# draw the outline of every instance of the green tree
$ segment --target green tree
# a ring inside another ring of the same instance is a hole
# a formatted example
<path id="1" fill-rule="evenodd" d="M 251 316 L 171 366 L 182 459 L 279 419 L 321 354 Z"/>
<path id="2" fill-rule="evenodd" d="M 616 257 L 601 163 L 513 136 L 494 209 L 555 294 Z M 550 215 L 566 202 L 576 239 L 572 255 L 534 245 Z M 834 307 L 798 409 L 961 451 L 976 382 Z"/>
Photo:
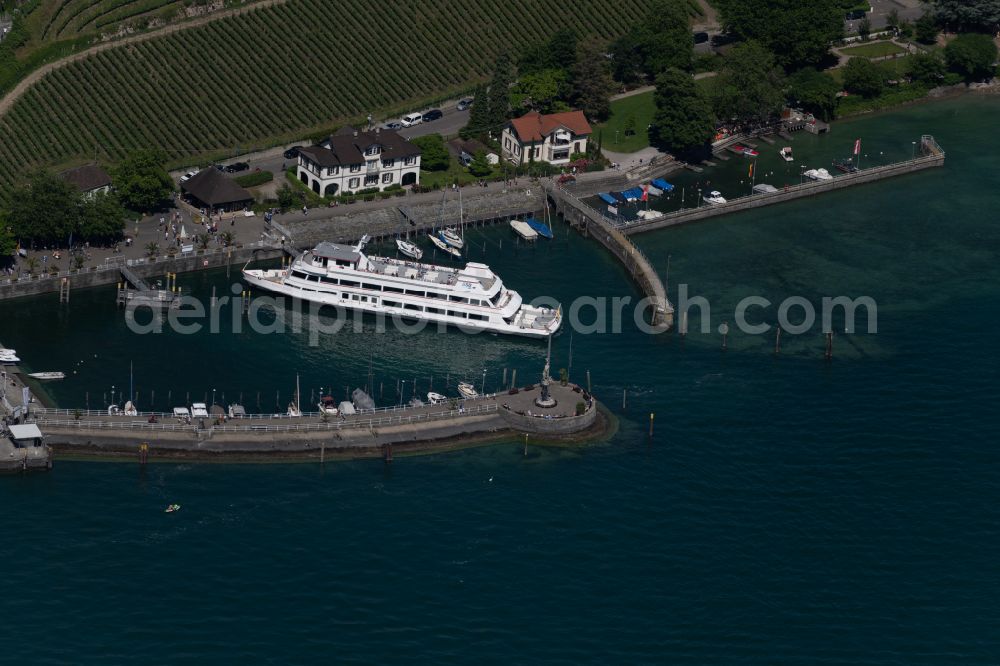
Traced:
<path id="1" fill-rule="evenodd" d="M 689 72 L 693 66 L 693 36 L 690 29 L 686 3 L 669 0 L 654 0 L 648 11 L 631 30 L 612 45 L 611 51 L 614 62 L 614 72 L 617 79 L 627 83 L 642 77 L 651 80 L 669 66 Z"/>
<path id="2" fill-rule="evenodd" d="M 790 71 L 806 66 L 819 66 L 828 56 L 830 43 L 843 36 L 844 9 L 840 0 L 769 0 L 765 2 L 750 2 L 746 0 L 717 0 L 715 4 L 719 11 L 724 31 L 740 40 L 757 40 L 774 54 L 779 64 Z"/>
<path id="3" fill-rule="evenodd" d="M 598 121 L 606 120 L 610 115 L 610 96 L 614 89 L 610 68 L 601 45 L 593 41 L 587 41 L 579 44 L 577 52 L 576 64 L 571 72 L 572 90 L 571 98 L 574 106 L 583 111 L 588 118 Z"/>
<path id="4" fill-rule="evenodd" d="M 489 106 L 489 98 L 486 85 L 479 85 L 474 90 L 473 95 L 474 103 L 470 110 L 469 119 L 468 124 L 461 130 L 460 134 L 463 138 L 468 139 L 485 136 L 489 130 L 490 117 Z"/>
<path id="5" fill-rule="evenodd" d="M 712 114 L 708 102 L 703 98 L 690 74 L 677 68 L 669 68 L 657 77 L 654 97 L 656 108 L 650 134 L 651 141 L 657 146 L 676 155 L 683 154 L 703 148 L 711 138 L 713 130 Z"/>
<path id="6" fill-rule="evenodd" d="M 76 229 L 79 218 L 80 193 L 75 187 L 57 176 L 45 171 L 37 171 L 29 176 L 28 181 L 13 190 L 8 218 L 15 235 L 25 242 L 54 245 L 61 244 L 67 241 L 70 234 Z"/>
<path id="7" fill-rule="evenodd" d="M 863 41 L 867 41 L 870 36 L 871 32 L 871 23 L 867 16 L 859 20 L 857 28 L 858 34 Z"/>
<path id="8" fill-rule="evenodd" d="M 0 217 L 0 263 L 2 263 L 10 257 L 16 251 L 16 239 L 5 217 Z"/>
<path id="9" fill-rule="evenodd" d="M 503 52 L 496 59 L 493 77 L 490 83 L 488 95 L 488 113 L 487 133 L 499 135 L 509 117 L 509 100 L 510 86 L 514 79 L 512 62 L 509 53 Z M 481 103 L 482 99 L 476 102 Z"/>
<path id="10" fill-rule="evenodd" d="M 788 97 L 797 105 L 809 111 L 823 120 L 828 121 L 833 118 L 837 100 L 836 95 L 839 90 L 837 82 L 827 73 L 818 71 L 812 68 L 805 68 L 792 75 L 789 79 Z"/>
<path id="11" fill-rule="evenodd" d="M 863 57 L 852 57 L 843 70 L 844 89 L 849 92 L 869 98 L 878 96 L 883 91 L 886 77 L 883 68 Z"/>
<path id="12" fill-rule="evenodd" d="M 125 212 L 118 199 L 114 193 L 99 193 L 91 197 L 82 199 L 80 205 L 80 213 L 77 231 L 78 237 L 89 241 L 110 242 L 120 239 L 125 227 Z"/>
<path id="13" fill-rule="evenodd" d="M 278 207 L 283 211 L 295 207 L 297 201 L 294 190 L 286 183 L 279 188 L 277 192 L 277 197 Z"/>
<path id="14" fill-rule="evenodd" d="M 899 30 L 901 26 L 901 20 L 899 14 L 898 9 L 894 7 L 887 13 L 886 20 L 887 26 L 893 30 Z"/>
<path id="15" fill-rule="evenodd" d="M 145 247 L 145 252 L 148 257 L 154 257 L 158 255 L 160 250 L 159 244 L 155 242 L 149 242 Z"/>
<path id="16" fill-rule="evenodd" d="M 569 28 L 562 28 L 554 33 L 547 42 L 535 43 L 527 48 L 518 61 L 518 71 L 521 76 L 549 69 L 559 69 L 570 70 L 576 61 L 576 56 L 578 40 L 574 31 Z"/>
<path id="17" fill-rule="evenodd" d="M 438 134 L 431 134 L 415 138 L 409 141 L 421 149 L 421 168 L 430 171 L 439 171 L 448 169 L 451 162 L 451 157 L 445 145 L 442 137 Z"/>
<path id="18" fill-rule="evenodd" d="M 718 75 L 713 105 L 718 118 L 743 123 L 759 123 L 767 121 L 780 112 L 784 104 L 783 75 L 771 53 L 759 42 L 749 41 L 735 46 L 725 55 L 723 64 Z"/>
<path id="19" fill-rule="evenodd" d="M 537 110 L 543 113 L 550 113 L 569 109 L 563 100 L 568 94 L 569 89 L 566 72 L 561 69 L 547 69 L 523 76 L 511 90 L 510 98 L 512 107 L 521 111 Z"/>
<path id="20" fill-rule="evenodd" d="M 966 31 L 996 33 L 1000 25 L 1000 0 L 932 0 L 934 14 L 938 22 L 943 24 L 956 31 L 964 32 Z"/>
<path id="21" fill-rule="evenodd" d="M 968 33 L 960 35 L 946 45 L 944 52 L 948 69 L 961 75 L 969 82 L 982 80 L 992 77 L 995 72 L 995 64 L 997 57 L 997 48 L 990 35 Z"/>
<path id="22" fill-rule="evenodd" d="M 478 178 L 486 177 L 492 173 L 492 167 L 488 161 L 486 151 L 481 149 L 474 154 L 473 159 L 468 166 L 470 174 Z"/>
<path id="23" fill-rule="evenodd" d="M 915 32 L 915 37 L 918 42 L 925 44 L 934 44 L 937 40 L 939 30 L 933 15 L 930 13 L 925 13 L 916 21 L 914 26 Z"/>
<path id="24" fill-rule="evenodd" d="M 130 154 L 112 170 L 112 180 L 122 204 L 134 211 L 150 211 L 160 207 L 173 191 L 174 185 L 164 166 L 166 159 L 165 154 L 157 150 L 141 150 Z"/>
<path id="25" fill-rule="evenodd" d="M 938 85 L 945 73 L 946 69 L 945 63 L 943 58 L 938 51 L 933 51 L 924 53 L 917 53 L 908 58 L 908 66 L 907 71 L 912 81 L 925 84 L 932 86 Z"/>

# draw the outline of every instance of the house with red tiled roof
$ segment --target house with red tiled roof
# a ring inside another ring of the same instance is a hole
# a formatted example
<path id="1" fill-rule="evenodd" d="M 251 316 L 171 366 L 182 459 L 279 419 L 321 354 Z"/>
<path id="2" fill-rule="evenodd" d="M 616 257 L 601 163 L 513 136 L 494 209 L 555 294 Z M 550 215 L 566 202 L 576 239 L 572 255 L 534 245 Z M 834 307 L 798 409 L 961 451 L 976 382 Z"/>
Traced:
<path id="1" fill-rule="evenodd" d="M 546 162 L 557 165 L 568 164 L 573 154 L 587 152 L 587 140 L 593 131 L 582 111 L 574 111 L 550 114 L 543 114 L 533 111 L 518 118 L 512 119 L 504 130 L 501 139 L 503 158 L 516 164 L 525 164 L 531 161 Z"/>

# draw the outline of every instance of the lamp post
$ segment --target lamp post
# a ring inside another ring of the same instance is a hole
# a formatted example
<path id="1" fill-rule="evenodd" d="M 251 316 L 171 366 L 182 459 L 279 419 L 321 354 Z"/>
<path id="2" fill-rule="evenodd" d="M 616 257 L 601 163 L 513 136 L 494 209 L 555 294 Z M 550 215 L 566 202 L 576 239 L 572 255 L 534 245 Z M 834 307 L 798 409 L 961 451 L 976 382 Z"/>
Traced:
<path id="1" fill-rule="evenodd" d="M 115 397 L 115 387 L 116 386 L 112 385 L 111 390 L 111 400 L 112 404 L 116 404 Z"/>
<path id="2" fill-rule="evenodd" d="M 800 183 L 801 185 L 804 181 L 804 175 L 805 165 L 800 165 Z"/>
<path id="3" fill-rule="evenodd" d="M 214 387 L 212 390 L 212 405 L 210 405 L 210 407 L 215 405 L 216 403 L 216 399 L 215 401 L 216 395 L 216 390 Z"/>
<path id="4" fill-rule="evenodd" d="M 482 380 L 480 394 L 483 395 L 485 394 L 485 383 L 486 373 L 487 371 L 485 367 L 482 372 Z"/>
<path id="5" fill-rule="evenodd" d="M 911 144 L 912 144 L 911 159 L 915 159 L 915 153 L 916 141 L 912 141 Z"/>

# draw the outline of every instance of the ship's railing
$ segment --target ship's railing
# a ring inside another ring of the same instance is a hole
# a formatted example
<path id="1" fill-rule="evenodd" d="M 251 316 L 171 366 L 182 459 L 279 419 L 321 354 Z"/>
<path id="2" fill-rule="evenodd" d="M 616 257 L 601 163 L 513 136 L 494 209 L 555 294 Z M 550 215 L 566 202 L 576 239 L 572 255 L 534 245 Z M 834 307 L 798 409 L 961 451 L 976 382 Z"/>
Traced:
<path id="1" fill-rule="evenodd" d="M 38 426 L 66 428 L 81 430 L 96 429 L 100 430 L 157 431 L 166 431 L 200 433 L 212 433 L 295 432 L 315 432 L 362 428 L 371 428 L 389 425 L 399 425 L 494 413 L 500 409 L 495 401 L 471 407 L 447 411 L 417 413 L 371 418 L 346 417 L 343 421 L 339 417 L 331 417 L 328 422 L 312 423 L 293 423 L 277 425 L 263 423 L 233 424 L 243 419 L 228 421 L 226 425 L 213 425 L 203 429 L 193 424 L 165 423 L 151 423 L 139 421 L 106 421 L 51 419 L 35 419 Z"/>

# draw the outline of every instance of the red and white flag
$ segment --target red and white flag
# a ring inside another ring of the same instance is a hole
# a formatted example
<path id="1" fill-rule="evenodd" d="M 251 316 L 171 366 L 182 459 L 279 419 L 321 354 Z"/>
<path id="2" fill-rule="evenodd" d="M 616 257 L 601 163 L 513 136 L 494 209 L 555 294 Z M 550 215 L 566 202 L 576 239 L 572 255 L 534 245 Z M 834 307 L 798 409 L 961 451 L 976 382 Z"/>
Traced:
<path id="1" fill-rule="evenodd" d="M 861 143 L 860 139 L 857 139 L 855 143 L 854 148 L 853 154 L 856 156 L 860 154 L 861 144 Z"/>
<path id="2" fill-rule="evenodd" d="M 645 184 L 643 188 L 643 193 L 641 199 L 643 202 L 648 201 L 649 184 Z"/>

